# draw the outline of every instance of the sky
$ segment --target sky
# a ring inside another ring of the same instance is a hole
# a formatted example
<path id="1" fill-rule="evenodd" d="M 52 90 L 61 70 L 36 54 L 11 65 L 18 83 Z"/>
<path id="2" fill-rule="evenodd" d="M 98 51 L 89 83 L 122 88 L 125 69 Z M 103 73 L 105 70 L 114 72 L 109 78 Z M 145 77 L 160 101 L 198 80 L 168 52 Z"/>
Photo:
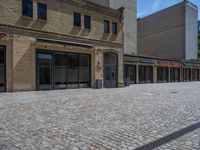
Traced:
<path id="1" fill-rule="evenodd" d="M 138 13 L 137 11 L 138 18 L 141 18 L 148 15 L 156 12 L 163 9 L 178 3 L 184 0 L 138 0 L 137 3 L 137 9 Z M 200 21 L 200 0 L 188 0 L 198 6 L 199 10 L 199 12 L 198 17 Z"/>

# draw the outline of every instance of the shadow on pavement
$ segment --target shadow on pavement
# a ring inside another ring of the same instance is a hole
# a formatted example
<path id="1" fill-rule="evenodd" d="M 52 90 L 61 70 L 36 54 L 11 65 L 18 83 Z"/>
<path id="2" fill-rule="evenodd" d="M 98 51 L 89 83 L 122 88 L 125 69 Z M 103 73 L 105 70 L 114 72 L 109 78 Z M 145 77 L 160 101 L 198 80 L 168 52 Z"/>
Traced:
<path id="1" fill-rule="evenodd" d="M 134 150 L 151 150 L 161 146 L 178 138 L 184 135 L 197 129 L 200 128 L 200 122 L 196 123 L 185 128 L 179 130 L 166 136 L 159 139 L 155 141 L 149 143 L 140 147 L 139 147 Z"/>

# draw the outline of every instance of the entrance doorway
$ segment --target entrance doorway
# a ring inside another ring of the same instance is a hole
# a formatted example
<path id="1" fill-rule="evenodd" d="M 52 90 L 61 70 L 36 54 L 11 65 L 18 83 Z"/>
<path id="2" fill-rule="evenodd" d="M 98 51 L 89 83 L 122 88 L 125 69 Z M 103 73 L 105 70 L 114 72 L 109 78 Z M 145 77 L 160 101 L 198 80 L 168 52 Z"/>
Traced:
<path id="1" fill-rule="evenodd" d="M 168 82 L 169 78 L 168 80 L 169 71 L 168 67 L 158 67 L 157 70 L 157 81 L 161 83 L 162 82 Z"/>
<path id="2" fill-rule="evenodd" d="M 38 77 L 38 81 L 37 86 L 38 84 L 38 90 L 51 90 L 52 88 L 52 61 L 53 59 L 51 54 L 39 53 L 37 57 L 38 57 L 38 64 L 37 71 Z"/>
<path id="3" fill-rule="evenodd" d="M 124 65 L 124 78 L 129 78 L 130 79 L 130 83 L 133 84 L 137 83 L 136 82 L 136 65 Z"/>
<path id="4" fill-rule="evenodd" d="M 190 81 L 191 81 L 191 68 L 184 68 L 183 71 L 183 79 L 185 82 Z"/>
<path id="5" fill-rule="evenodd" d="M 199 81 L 199 69 L 193 69 L 192 72 L 192 80 L 195 81 Z"/>
<path id="6" fill-rule="evenodd" d="M 170 68 L 170 82 L 180 82 L 180 68 Z"/>
<path id="7" fill-rule="evenodd" d="M 153 83 L 153 67 L 151 66 L 139 66 L 139 82 L 142 83 Z"/>
<path id="8" fill-rule="evenodd" d="M 6 74 L 5 76 L 6 72 L 6 56 L 5 51 L 6 51 L 4 46 L 0 46 L 0 92 L 5 92 L 6 90 Z"/>
<path id="9" fill-rule="evenodd" d="M 104 56 L 104 87 L 107 88 L 116 88 L 117 86 L 117 78 L 118 72 L 117 74 L 118 70 L 117 59 L 117 55 L 113 53 L 105 53 Z"/>

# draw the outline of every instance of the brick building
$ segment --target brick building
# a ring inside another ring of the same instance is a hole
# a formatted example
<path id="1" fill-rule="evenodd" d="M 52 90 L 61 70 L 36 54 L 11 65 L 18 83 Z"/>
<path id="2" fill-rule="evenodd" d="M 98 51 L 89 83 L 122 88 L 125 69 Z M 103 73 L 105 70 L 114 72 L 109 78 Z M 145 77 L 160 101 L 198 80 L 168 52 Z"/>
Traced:
<path id="1" fill-rule="evenodd" d="M 123 36 L 122 11 L 104 7 L 99 5 L 87 2 L 83 0 L 53 0 L 49 1 L 45 0 L 6 0 L 0 1 L 0 91 L 16 91 L 39 90 L 91 87 L 96 87 L 96 81 L 102 81 L 104 87 L 114 87 L 123 86 Z"/>

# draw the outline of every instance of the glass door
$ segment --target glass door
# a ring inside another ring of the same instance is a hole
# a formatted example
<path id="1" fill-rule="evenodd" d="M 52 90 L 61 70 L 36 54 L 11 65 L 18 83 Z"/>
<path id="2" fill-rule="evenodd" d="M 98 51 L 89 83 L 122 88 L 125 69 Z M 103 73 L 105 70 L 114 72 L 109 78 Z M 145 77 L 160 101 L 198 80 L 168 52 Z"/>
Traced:
<path id="1" fill-rule="evenodd" d="M 39 53 L 37 55 L 37 89 L 40 90 L 51 90 L 53 88 L 52 85 L 52 56 L 51 54 Z"/>
<path id="2" fill-rule="evenodd" d="M 125 65 L 124 68 L 124 76 L 125 78 L 129 78 L 130 79 L 130 83 L 132 84 L 136 83 L 136 66 L 134 65 Z"/>
<path id="3" fill-rule="evenodd" d="M 116 88 L 117 86 L 117 72 L 118 71 L 117 67 L 118 69 L 117 64 L 117 55 L 112 53 L 105 53 L 104 56 L 104 87 L 107 88 Z"/>
<path id="4" fill-rule="evenodd" d="M 52 87 L 52 80 L 51 73 L 52 69 L 51 62 L 40 62 L 39 65 L 39 75 L 40 73 L 39 78 L 39 82 L 40 80 L 39 85 L 39 89 L 42 90 L 50 90 Z"/>

